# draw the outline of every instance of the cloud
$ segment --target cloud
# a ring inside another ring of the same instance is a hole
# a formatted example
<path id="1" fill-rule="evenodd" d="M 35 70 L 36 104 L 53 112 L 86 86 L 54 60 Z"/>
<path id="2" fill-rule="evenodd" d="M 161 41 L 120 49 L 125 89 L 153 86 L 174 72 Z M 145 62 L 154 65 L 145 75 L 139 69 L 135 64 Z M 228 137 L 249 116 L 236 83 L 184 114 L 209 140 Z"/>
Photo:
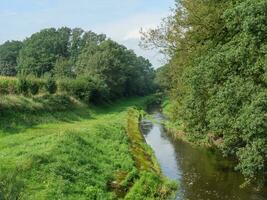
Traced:
<path id="1" fill-rule="evenodd" d="M 133 30 L 129 32 L 124 36 L 123 40 L 126 41 L 132 39 L 140 39 L 140 30 L 136 29 L 138 30 Z"/>
<path id="2" fill-rule="evenodd" d="M 139 13 L 135 15 L 128 17 L 124 19 L 102 24 L 95 27 L 94 28 L 96 32 L 108 34 L 106 35 L 111 38 L 124 45 L 130 49 L 134 50 L 137 55 L 142 56 L 150 60 L 154 67 L 156 68 L 165 64 L 166 62 L 165 57 L 156 50 L 145 50 L 139 47 L 140 37 L 141 36 L 140 31 L 141 29 L 145 30 L 157 27 L 161 21 L 164 17 L 168 16 L 168 12 L 161 12 L 157 13 Z"/>
<path id="3" fill-rule="evenodd" d="M 140 32 L 141 28 L 145 29 L 152 28 L 156 27 L 160 22 L 163 17 L 167 16 L 167 13 L 148 13 L 150 14 L 144 13 L 140 13 L 126 18 L 122 20 L 113 21 L 108 23 L 104 23 L 100 25 L 95 27 L 96 31 L 105 33 L 109 36 L 117 40 L 121 41 L 131 39 L 136 39 L 140 38 Z"/>

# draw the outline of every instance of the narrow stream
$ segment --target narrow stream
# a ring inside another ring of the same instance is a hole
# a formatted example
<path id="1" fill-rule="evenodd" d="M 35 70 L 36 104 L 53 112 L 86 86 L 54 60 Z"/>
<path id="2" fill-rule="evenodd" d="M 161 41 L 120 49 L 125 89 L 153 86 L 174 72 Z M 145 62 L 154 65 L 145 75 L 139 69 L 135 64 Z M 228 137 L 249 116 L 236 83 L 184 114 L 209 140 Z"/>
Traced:
<path id="1" fill-rule="evenodd" d="M 226 159 L 211 150 L 198 147 L 194 147 L 182 141 L 173 140 L 165 131 L 163 126 L 159 123 L 163 120 L 163 115 L 157 110 L 150 113 L 153 117 L 153 123 L 145 118 L 141 124 L 141 128 L 147 142 L 153 149 L 160 164 L 163 172 L 167 177 L 180 183 L 180 187 L 177 195 L 176 200 L 267 200 L 267 188 L 265 187 L 262 191 L 258 192 L 251 188 L 242 189 L 239 187 L 244 181 L 240 173 L 233 171 L 233 162 Z"/>

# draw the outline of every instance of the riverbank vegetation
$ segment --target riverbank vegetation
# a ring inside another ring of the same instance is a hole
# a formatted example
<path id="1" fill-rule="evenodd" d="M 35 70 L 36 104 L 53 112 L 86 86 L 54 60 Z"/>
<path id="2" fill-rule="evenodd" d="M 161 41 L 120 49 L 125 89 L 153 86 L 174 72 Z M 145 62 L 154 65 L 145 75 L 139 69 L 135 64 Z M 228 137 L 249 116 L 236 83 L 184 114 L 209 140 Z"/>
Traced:
<path id="1" fill-rule="evenodd" d="M 174 106 L 175 106 L 173 102 L 168 99 L 163 99 L 160 105 L 161 105 L 162 112 L 166 118 L 162 123 L 164 124 L 164 127 L 167 131 L 174 139 L 183 140 L 183 141 L 188 143 L 193 146 L 200 146 L 208 148 L 213 148 L 213 147 L 217 148 L 218 142 L 221 142 L 218 140 L 211 140 L 213 139 L 212 135 L 206 134 L 197 133 L 193 134 L 189 134 L 185 129 L 183 122 L 181 119 L 176 119 L 176 116 L 173 116 L 174 112 L 173 113 Z M 175 118 L 176 120 L 173 119 Z"/>
<path id="2" fill-rule="evenodd" d="M 206 1 L 200 0 L 179 0 L 172 15 L 164 20 L 158 28 L 143 34 L 143 41 L 142 45 L 146 48 L 158 48 L 170 58 L 170 62 L 158 70 L 156 81 L 161 85 L 161 89 L 167 92 L 171 100 L 170 116 L 173 123 L 184 131 L 188 136 L 195 139 L 208 137 L 216 141 L 218 146 L 225 155 L 234 156 L 239 160 L 236 169 L 241 171 L 249 184 L 257 180 L 264 185 L 267 166 L 267 83 L 267 69 L 266 50 L 267 44 L 266 35 L 267 27 L 266 22 L 267 4 L 266 0 L 228 0 L 218 1 L 210 0 Z"/>
<path id="3" fill-rule="evenodd" d="M 89 106 L 71 97 L 58 95 L 49 95 L 40 97 L 16 97 L 9 96 L 1 98 L 0 155 L 0 198 L 4 200 L 9 199 L 114 199 L 165 199 L 176 190 L 175 184 L 168 182 L 161 174 L 157 164 L 152 161 L 152 152 L 142 139 L 133 141 L 131 137 L 133 130 L 135 137 L 141 138 L 141 134 L 138 130 L 139 111 L 132 109 L 128 110 L 131 106 L 144 107 L 148 98 L 137 98 L 125 99 L 109 105 L 99 107 Z M 140 154 L 134 151 L 133 145 L 137 145 L 143 148 L 148 153 Z"/>

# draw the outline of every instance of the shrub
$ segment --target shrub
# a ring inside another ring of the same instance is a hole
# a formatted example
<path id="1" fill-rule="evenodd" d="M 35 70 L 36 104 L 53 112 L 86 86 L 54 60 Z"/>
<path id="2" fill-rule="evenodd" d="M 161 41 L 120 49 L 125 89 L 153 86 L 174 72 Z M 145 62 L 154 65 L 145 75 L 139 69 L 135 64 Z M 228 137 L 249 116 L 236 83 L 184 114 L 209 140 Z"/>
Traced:
<path id="1" fill-rule="evenodd" d="M 45 84 L 45 81 L 41 79 L 34 77 L 28 76 L 26 77 L 20 77 L 18 83 L 18 93 L 26 95 L 30 93 L 30 94 L 34 95 L 38 94 Z"/>
<path id="2" fill-rule="evenodd" d="M 0 94 L 16 94 L 18 91 L 18 82 L 17 78 L 9 77 L 0 77 Z"/>
<path id="3" fill-rule="evenodd" d="M 55 80 L 51 78 L 48 78 L 45 84 L 45 88 L 48 93 L 49 91 L 49 94 L 53 94 L 56 93 L 57 89 L 57 85 Z"/>
<path id="4" fill-rule="evenodd" d="M 18 85 L 18 89 L 20 94 L 22 94 L 27 95 L 29 91 L 29 84 L 25 77 L 21 77 L 20 79 L 19 77 Z"/>
<path id="5" fill-rule="evenodd" d="M 30 92 L 33 96 L 34 95 L 38 94 L 40 88 L 40 84 L 39 86 L 38 82 L 34 81 L 31 81 L 29 85 Z"/>
<path id="6" fill-rule="evenodd" d="M 97 104 L 108 100 L 109 95 L 109 91 L 105 83 L 99 79 L 90 77 L 80 77 L 76 79 L 65 79 L 58 81 L 58 85 L 60 92 L 66 93 L 70 95 L 74 96 L 87 103 L 92 103 Z"/>

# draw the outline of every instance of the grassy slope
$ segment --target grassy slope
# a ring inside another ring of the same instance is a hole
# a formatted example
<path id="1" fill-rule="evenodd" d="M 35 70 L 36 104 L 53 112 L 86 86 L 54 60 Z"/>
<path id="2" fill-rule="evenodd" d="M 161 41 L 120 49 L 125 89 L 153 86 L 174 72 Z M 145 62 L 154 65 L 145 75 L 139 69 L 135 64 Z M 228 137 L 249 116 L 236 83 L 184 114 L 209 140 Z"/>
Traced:
<path id="1" fill-rule="evenodd" d="M 158 187 L 165 184 L 162 178 L 158 178 L 155 173 L 151 173 L 141 170 L 136 164 L 125 129 L 127 124 L 127 108 L 134 105 L 143 106 L 146 98 L 135 98 L 122 101 L 111 106 L 99 108 L 89 108 L 81 103 L 59 96 L 55 98 L 47 97 L 31 99 L 23 97 L 9 97 L 1 98 L 0 109 L 0 190 L 6 197 L 0 196 L 0 199 L 19 195 L 24 199 L 30 200 L 35 199 L 41 200 L 46 199 L 112 199 L 125 196 L 128 191 L 127 199 L 153 199 L 151 194 L 158 193 L 159 188 L 168 194 L 168 188 Z M 146 198 L 147 191 L 139 186 L 142 181 L 147 183 L 151 191 L 150 196 Z M 132 193 L 140 193 L 139 198 Z"/>

